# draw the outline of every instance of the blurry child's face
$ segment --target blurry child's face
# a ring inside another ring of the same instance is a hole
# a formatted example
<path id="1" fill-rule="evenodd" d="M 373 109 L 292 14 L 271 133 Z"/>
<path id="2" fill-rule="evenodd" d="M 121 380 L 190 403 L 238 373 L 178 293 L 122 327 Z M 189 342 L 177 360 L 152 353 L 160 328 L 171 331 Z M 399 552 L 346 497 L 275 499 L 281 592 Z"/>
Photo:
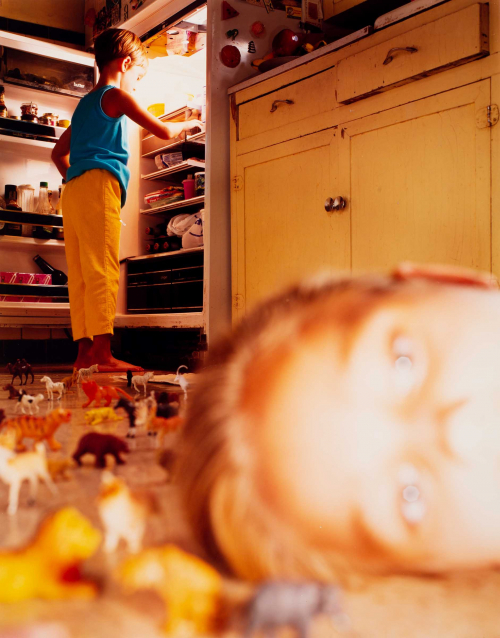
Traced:
<path id="1" fill-rule="evenodd" d="M 452 286 L 427 286 L 412 292 L 403 289 L 368 313 L 359 326 L 342 332 L 325 318 L 308 326 L 290 353 L 283 358 L 274 377 L 261 370 L 263 386 L 269 390 L 256 434 L 260 440 L 266 482 L 262 486 L 275 509 L 317 546 L 342 550 L 346 555 L 368 566 L 429 571 L 486 565 L 500 561 L 500 293 Z"/>

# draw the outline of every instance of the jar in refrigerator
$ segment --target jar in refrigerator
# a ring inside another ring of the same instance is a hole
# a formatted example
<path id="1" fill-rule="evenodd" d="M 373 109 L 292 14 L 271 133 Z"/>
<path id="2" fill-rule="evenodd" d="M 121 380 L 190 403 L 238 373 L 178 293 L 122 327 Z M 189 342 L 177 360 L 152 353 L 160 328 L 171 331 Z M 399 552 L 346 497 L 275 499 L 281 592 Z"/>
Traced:
<path id="1" fill-rule="evenodd" d="M 39 123 L 51 126 L 58 126 L 59 119 L 58 116 L 52 113 L 44 113 L 39 119 Z"/>
<path id="2" fill-rule="evenodd" d="M 23 212 L 34 212 L 34 197 L 35 191 L 34 187 L 28 184 L 18 185 L 18 202 Z M 31 237 L 33 230 L 33 226 L 30 224 L 22 224 L 22 236 Z"/>
<path id="3" fill-rule="evenodd" d="M 5 206 L 6 210 L 15 211 L 21 211 L 21 207 L 17 204 L 17 185 L 7 184 L 5 187 L 5 200 L 6 204 Z M 20 236 L 22 231 L 21 223 L 10 222 L 6 222 L 3 228 L 3 234 L 7 235 Z"/>
<path id="4" fill-rule="evenodd" d="M 8 117 L 8 111 L 5 102 L 5 90 L 3 86 L 0 86 L 0 117 Z"/>
<path id="5" fill-rule="evenodd" d="M 48 182 L 40 182 L 40 188 L 37 208 L 35 213 L 46 215 L 53 213 L 53 210 L 49 200 L 48 187 Z M 52 227 L 33 226 L 33 236 L 38 238 L 47 239 L 52 236 Z"/>

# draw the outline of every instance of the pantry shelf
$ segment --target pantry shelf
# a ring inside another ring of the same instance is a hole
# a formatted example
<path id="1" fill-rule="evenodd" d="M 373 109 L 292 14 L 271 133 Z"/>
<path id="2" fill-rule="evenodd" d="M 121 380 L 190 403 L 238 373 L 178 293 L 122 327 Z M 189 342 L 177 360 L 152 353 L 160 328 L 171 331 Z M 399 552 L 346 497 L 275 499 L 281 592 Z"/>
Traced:
<path id="1" fill-rule="evenodd" d="M 0 246 L 11 244 L 17 246 L 15 247 L 20 247 L 24 245 L 32 246 L 47 247 L 60 247 L 64 248 L 65 244 L 64 241 L 55 239 L 42 239 L 30 237 L 14 236 L 4 235 L 0 235 Z"/>
<path id="2" fill-rule="evenodd" d="M 143 209 L 139 210 L 141 214 L 147 216 L 154 216 L 163 213 L 167 213 L 172 210 L 175 210 L 192 206 L 203 204 L 205 200 L 205 196 L 200 196 L 194 198 L 182 200 L 169 204 L 155 208 Z"/>
<path id="3" fill-rule="evenodd" d="M 205 163 L 194 159 L 190 159 L 170 168 L 164 169 L 147 174 L 141 175 L 142 179 L 151 181 L 156 180 L 163 180 L 169 176 L 174 174 L 181 173 L 194 172 L 196 168 L 205 169 Z"/>

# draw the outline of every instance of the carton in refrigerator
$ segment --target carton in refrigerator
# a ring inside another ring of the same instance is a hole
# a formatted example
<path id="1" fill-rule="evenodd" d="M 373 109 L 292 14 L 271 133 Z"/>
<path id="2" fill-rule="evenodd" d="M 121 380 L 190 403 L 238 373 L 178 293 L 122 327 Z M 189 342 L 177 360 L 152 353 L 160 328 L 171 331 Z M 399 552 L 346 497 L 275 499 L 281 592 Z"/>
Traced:
<path id="1" fill-rule="evenodd" d="M 15 280 L 18 273 L 5 271 L 0 271 L 0 283 L 4 283 L 11 284 L 15 283 Z M 14 301 L 16 302 L 21 300 L 21 297 L 14 296 L 10 295 L 4 295 L 0 297 L 0 301 Z"/>

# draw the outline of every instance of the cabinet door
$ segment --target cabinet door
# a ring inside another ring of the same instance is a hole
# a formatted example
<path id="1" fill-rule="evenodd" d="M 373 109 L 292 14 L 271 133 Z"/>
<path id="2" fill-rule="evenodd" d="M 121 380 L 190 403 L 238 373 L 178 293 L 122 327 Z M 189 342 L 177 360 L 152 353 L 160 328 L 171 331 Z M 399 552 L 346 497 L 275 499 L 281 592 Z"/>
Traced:
<path id="1" fill-rule="evenodd" d="M 486 110 L 490 102 L 490 80 L 485 80 L 342 125 L 339 138 L 340 178 L 341 194 L 348 198 L 351 221 L 351 266 L 354 271 L 390 268 L 404 260 L 455 265 L 491 271 L 490 141 L 491 131 L 486 122 Z"/>
<path id="2" fill-rule="evenodd" d="M 233 315 L 237 318 L 261 298 L 288 284 L 317 271 L 349 268 L 350 263 L 349 246 L 349 223 L 348 214 L 325 212 L 325 199 L 336 196 L 338 188 L 338 129 L 328 130 L 237 157 L 233 164 L 232 223 Z"/>

